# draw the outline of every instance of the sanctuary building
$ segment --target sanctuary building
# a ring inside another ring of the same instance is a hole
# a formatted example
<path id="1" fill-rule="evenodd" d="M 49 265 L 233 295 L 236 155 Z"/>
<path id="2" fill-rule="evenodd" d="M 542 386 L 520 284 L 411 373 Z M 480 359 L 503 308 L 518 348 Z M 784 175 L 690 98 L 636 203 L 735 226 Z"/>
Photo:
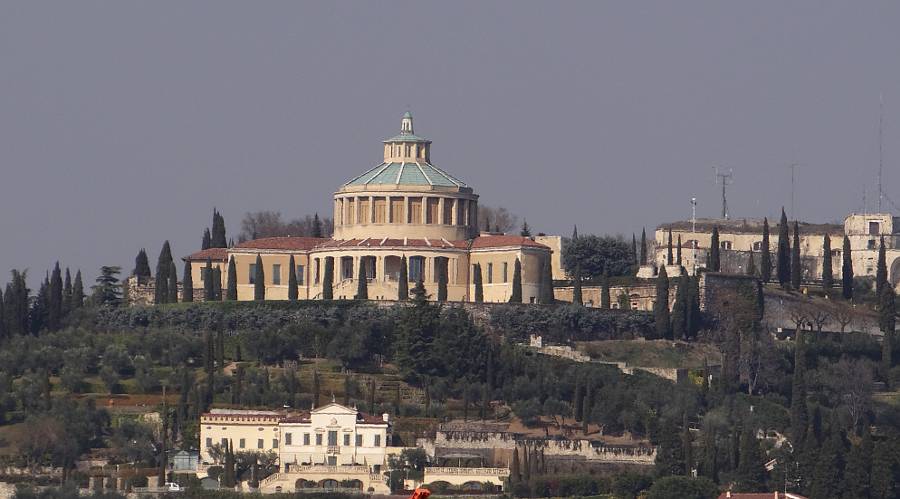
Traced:
<path id="1" fill-rule="evenodd" d="M 193 253 L 184 259 L 190 262 L 195 296 L 202 296 L 206 262 L 221 270 L 223 288 L 227 287 L 230 259 L 237 276 L 237 300 L 254 300 L 257 254 L 262 260 L 266 299 L 283 300 L 288 298 L 289 266 L 293 255 L 300 299 L 323 299 L 327 282 L 332 283 L 332 298 L 354 298 L 362 265 L 369 299 L 397 300 L 404 264 L 410 289 L 421 279 L 431 299 L 436 299 L 440 275 L 446 275 L 447 299 L 451 301 L 474 301 L 476 274 L 480 270 L 484 302 L 507 302 L 512 292 L 516 260 L 521 263 L 522 302 L 536 302 L 546 264 L 554 276 L 561 275 L 559 255 L 559 236 L 528 237 L 480 232 L 477 223 L 479 197 L 472 187 L 431 162 L 432 141 L 415 134 L 412 115 L 407 111 L 401 119 L 400 134 L 383 141 L 383 161 L 341 185 L 333 197 L 334 234 L 332 238 L 280 237 L 251 240 L 229 248 L 213 248 Z"/>

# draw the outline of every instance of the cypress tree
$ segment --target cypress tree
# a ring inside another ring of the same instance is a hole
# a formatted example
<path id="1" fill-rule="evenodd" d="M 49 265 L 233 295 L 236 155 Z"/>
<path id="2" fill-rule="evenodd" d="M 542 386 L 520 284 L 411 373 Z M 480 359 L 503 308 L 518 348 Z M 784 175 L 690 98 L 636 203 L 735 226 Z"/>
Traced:
<path id="1" fill-rule="evenodd" d="M 763 282 L 768 283 L 771 279 L 771 269 L 772 271 L 770 244 L 770 230 L 768 221 L 766 216 L 763 223 L 763 233 L 761 245 L 760 271 L 760 275 Z"/>
<path id="2" fill-rule="evenodd" d="M 523 299 L 522 294 L 522 286 L 521 263 L 517 257 L 514 264 L 514 270 L 512 288 L 512 292 L 508 302 L 512 303 L 522 303 Z M 580 285 L 575 282 L 580 295 Z"/>
<path id="3" fill-rule="evenodd" d="M 687 288 L 686 292 L 687 296 L 687 303 L 685 309 L 685 332 L 689 338 L 695 338 L 701 326 L 700 304 L 699 281 L 699 277 L 687 277 Z"/>
<path id="4" fill-rule="evenodd" d="M 323 238 L 324 236 L 323 225 L 319 217 L 317 211 L 314 215 L 311 236 L 317 238 Z"/>
<path id="5" fill-rule="evenodd" d="M 368 300 L 367 276 L 366 271 L 365 257 L 359 258 L 357 282 L 357 291 L 354 299 L 361 300 Z"/>
<path id="6" fill-rule="evenodd" d="M 178 303 L 177 271 L 174 261 L 170 261 L 169 266 L 168 279 L 169 279 L 167 288 L 168 294 L 168 303 Z"/>
<path id="7" fill-rule="evenodd" d="M 214 208 L 210 248 L 227 248 L 227 243 L 226 230 L 224 220 L 221 214 Z"/>
<path id="8" fill-rule="evenodd" d="M 691 434 L 687 419 L 686 413 L 683 418 L 682 433 L 681 437 L 682 439 L 682 446 L 684 454 L 685 470 L 685 476 L 691 476 L 694 468 L 693 443 L 693 438 Z"/>
<path id="9" fill-rule="evenodd" d="M 748 262 L 746 270 L 746 274 L 749 276 L 755 276 L 757 273 L 753 255 L 754 255 L 752 248 L 749 252 Z"/>
<path id="10" fill-rule="evenodd" d="M 326 300 L 331 300 L 333 299 L 334 257 L 325 257 L 322 296 Z"/>
<path id="11" fill-rule="evenodd" d="M 875 281 L 876 285 L 876 296 L 881 296 L 882 290 L 886 287 L 887 283 L 886 251 L 884 238 L 882 235 L 880 238 L 876 270 L 876 277 Z"/>
<path id="12" fill-rule="evenodd" d="M 640 265 L 647 265 L 647 246 L 646 233 L 644 228 L 642 228 L 641 244 L 640 249 Z"/>
<path id="13" fill-rule="evenodd" d="M 845 235 L 843 240 L 842 257 L 842 296 L 849 301 L 853 296 L 853 283 L 854 275 L 852 263 L 852 253 L 849 237 Z"/>
<path id="14" fill-rule="evenodd" d="M 474 288 L 474 297 L 476 303 L 482 303 L 484 300 L 482 278 L 481 265 L 477 263 L 474 268 L 474 274 L 473 278 Z"/>
<path id="15" fill-rule="evenodd" d="M 540 303 L 547 304 L 551 304 L 555 302 L 553 287 L 552 273 L 550 256 L 549 254 L 544 258 L 542 258 L 541 267 Z"/>
<path id="16" fill-rule="evenodd" d="M 213 268 L 213 275 L 214 297 L 215 301 L 222 301 L 224 298 L 223 294 L 222 275 L 222 268 L 218 266 Z"/>
<path id="17" fill-rule="evenodd" d="M 871 487 L 872 497 L 878 499 L 886 499 L 895 498 L 896 487 L 895 482 L 895 441 L 891 440 L 879 441 L 873 445 L 871 476 Z"/>
<path id="18" fill-rule="evenodd" d="M 70 271 L 67 266 L 65 273 L 65 281 L 63 291 L 63 308 L 64 316 L 66 316 L 71 312 L 72 308 L 72 302 L 73 292 L 72 281 Z M 0 308 L 2 308 L 2 299 L 0 299 Z"/>
<path id="19" fill-rule="evenodd" d="M 438 280 L 437 301 L 442 302 L 447 301 L 448 293 L 448 259 L 444 257 L 440 257 L 435 260 Z"/>
<path id="20" fill-rule="evenodd" d="M 61 271 L 58 260 L 53 269 L 49 283 L 48 292 L 48 326 L 51 331 L 58 330 L 61 326 L 63 307 L 63 285 Z"/>
<path id="21" fill-rule="evenodd" d="M 215 300 L 215 292 L 213 280 L 213 272 L 211 258 L 207 258 L 206 264 L 202 271 L 203 275 L 204 293 L 204 301 L 210 302 Z"/>
<path id="22" fill-rule="evenodd" d="M 748 428 L 742 435 L 740 440 L 739 463 L 736 472 L 736 489 L 745 492 L 760 492 L 764 490 L 766 474 L 762 452 L 754 430 Z"/>
<path id="23" fill-rule="evenodd" d="M 714 272 L 720 272 L 720 239 L 718 227 L 714 225 L 711 237 L 709 257 L 709 269 Z"/>
<path id="24" fill-rule="evenodd" d="M 669 307 L 669 282 L 665 267 L 666 266 L 662 266 L 657 277 L 656 288 L 656 299 L 653 306 L 655 322 L 655 328 L 656 338 L 665 339 L 671 339 L 671 327 Z"/>
<path id="25" fill-rule="evenodd" d="M 298 282 L 296 272 L 296 266 L 295 262 L 294 255 L 291 255 L 289 261 L 288 284 L 288 299 L 291 301 L 298 301 Z"/>
<path id="26" fill-rule="evenodd" d="M 573 408 L 573 417 L 577 423 L 583 419 L 583 388 L 580 377 L 576 375 L 576 382 L 573 394 L 572 406 Z"/>
<path id="27" fill-rule="evenodd" d="M 205 250 L 210 248 L 211 246 L 211 236 L 209 228 L 205 228 L 203 233 L 201 246 L 201 250 Z"/>
<path id="28" fill-rule="evenodd" d="M 254 268 L 255 272 L 254 277 L 254 300 L 259 301 L 265 300 L 265 275 L 260 253 L 258 254 L 256 260 Z"/>
<path id="29" fill-rule="evenodd" d="M 168 274 L 171 267 L 172 260 L 171 249 L 168 241 L 165 241 L 158 258 L 156 273 L 154 304 L 161 304 L 168 303 L 170 295 L 168 289 L 169 279 Z"/>
<path id="30" fill-rule="evenodd" d="M 841 487 L 843 471 L 843 458 L 846 454 L 843 440 L 840 431 L 833 423 L 828 437 L 818 451 L 815 462 L 810 490 L 811 498 L 841 497 Z"/>
<path id="31" fill-rule="evenodd" d="M 237 277 L 236 266 L 235 261 L 233 255 L 229 259 L 228 270 L 228 274 L 227 281 L 228 279 L 227 290 L 227 300 L 233 301 L 237 301 Z"/>
<path id="32" fill-rule="evenodd" d="M 217 367 L 220 372 L 224 370 L 223 369 L 225 364 L 224 347 L 224 334 L 222 330 L 218 330 L 217 333 L 215 345 L 216 361 Z"/>
<path id="33" fill-rule="evenodd" d="M 793 289 L 800 289 L 802 268 L 801 267 L 800 247 L 799 238 L 799 227 L 798 222 L 794 221 L 793 240 L 793 245 L 791 253 L 791 285 Z"/>
<path id="34" fill-rule="evenodd" d="M 677 239 L 676 256 L 676 265 L 682 266 L 682 243 L 681 234 L 679 234 Z"/>
<path id="35" fill-rule="evenodd" d="M 871 474 L 874 449 L 873 442 L 869 432 L 866 428 L 858 444 L 852 445 L 847 455 L 844 477 L 844 481 L 842 486 L 842 490 L 856 494 L 852 497 L 859 497 L 866 498 L 870 497 L 871 485 Z"/>
<path id="36" fill-rule="evenodd" d="M 523 219 L 523 223 L 522 227 L 520 231 L 520 236 L 525 237 L 531 237 L 531 232 L 526 219 Z"/>
<path id="37" fill-rule="evenodd" d="M 573 280 L 573 303 L 579 305 L 583 305 L 582 281 L 580 263 L 577 263 Z"/>
<path id="38" fill-rule="evenodd" d="M 145 249 L 143 247 L 137 255 L 135 259 L 135 267 L 133 271 L 133 275 L 139 278 L 139 282 L 145 282 L 151 278 L 151 271 L 147 254 Z"/>
<path id="39" fill-rule="evenodd" d="M 183 277 L 182 294 L 182 302 L 189 303 L 193 302 L 193 285 L 191 267 L 191 263 L 188 259 L 185 262 Z"/>
<path id="40" fill-rule="evenodd" d="M 609 278 L 608 271 L 604 271 L 602 278 L 601 287 L 600 305 L 601 309 L 610 309 L 611 304 L 610 289 Z"/>
<path id="41" fill-rule="evenodd" d="M 5 316 L 5 301 L 4 303 L 2 288 L 0 288 L 0 339 L 4 339 L 8 336 L 7 332 Z"/>
<path id="42" fill-rule="evenodd" d="M 633 232 L 632 237 L 632 241 L 631 262 L 632 266 L 637 266 L 639 260 L 637 244 L 635 235 Z"/>
<path id="43" fill-rule="evenodd" d="M 823 289 L 825 290 L 826 296 L 830 295 L 830 292 L 833 287 L 833 273 L 831 249 L 831 242 L 829 234 L 825 234 L 823 241 L 823 259 L 821 276 Z"/>
<path id="44" fill-rule="evenodd" d="M 790 411 L 791 421 L 791 441 L 794 448 L 797 449 L 801 448 L 806 433 L 808 422 L 808 411 L 806 397 L 805 377 L 806 361 L 806 356 L 805 339 L 802 333 L 798 330 L 796 334 L 794 349 L 794 365 Z"/>
<path id="45" fill-rule="evenodd" d="M 667 252 L 667 256 L 666 265 L 673 265 L 674 262 L 673 247 L 672 231 L 670 227 L 668 230 Z"/>
<path id="46" fill-rule="evenodd" d="M 672 339 L 681 339 L 685 340 L 690 339 L 687 330 L 687 318 L 689 278 L 683 272 L 677 279 L 677 285 L 674 304 L 671 314 L 671 331 Z"/>
<path id="47" fill-rule="evenodd" d="M 405 301 L 409 299 L 408 276 L 408 264 L 405 255 L 401 257 L 401 262 L 398 280 L 398 300 Z"/>
<path id="48" fill-rule="evenodd" d="M 882 363 L 881 368 L 884 379 L 890 384 L 890 379 L 889 372 L 892 366 L 892 354 L 896 325 L 896 315 L 895 292 L 891 286 L 887 285 L 881 292 L 879 304 L 879 325 L 883 334 L 882 349 Z"/>
<path id="49" fill-rule="evenodd" d="M 776 259 L 777 272 L 777 276 L 780 286 L 785 287 L 789 284 L 791 275 L 790 260 L 790 250 L 788 224 L 786 215 L 782 207 L 781 219 L 779 225 L 779 235 Z"/>
<path id="50" fill-rule="evenodd" d="M 75 309 L 82 308 L 84 301 L 84 291 L 81 272 L 80 269 L 76 272 L 76 276 L 73 285 L 72 304 L 72 308 Z"/>
<path id="51" fill-rule="evenodd" d="M 516 446 L 513 453 L 511 466 L 510 469 L 510 476 L 509 480 L 511 485 L 517 484 L 521 481 L 520 468 L 520 463 L 519 458 L 518 447 Z"/>
<path id="52" fill-rule="evenodd" d="M 659 477 L 685 475 L 686 467 L 683 444 L 677 425 L 668 420 L 661 422 L 662 428 L 660 429 L 659 442 L 655 464 L 657 473 Z"/>
<path id="53" fill-rule="evenodd" d="M 591 380 L 589 379 L 586 385 L 582 405 L 582 430 L 585 435 L 587 435 L 589 430 L 589 425 L 592 418 L 592 412 L 594 404 L 593 395 L 594 389 Z"/>

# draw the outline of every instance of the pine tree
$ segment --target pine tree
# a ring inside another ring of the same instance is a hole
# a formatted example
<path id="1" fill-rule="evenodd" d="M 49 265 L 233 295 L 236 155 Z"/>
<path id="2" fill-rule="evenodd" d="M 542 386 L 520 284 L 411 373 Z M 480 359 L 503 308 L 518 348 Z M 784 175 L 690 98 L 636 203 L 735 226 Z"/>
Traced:
<path id="1" fill-rule="evenodd" d="M 334 268 L 334 257 L 325 257 L 323 282 L 322 287 L 322 296 L 324 300 L 333 300 Z"/>
<path id="2" fill-rule="evenodd" d="M 760 274 L 762 281 L 766 283 L 771 282 L 771 273 L 772 267 L 771 260 L 770 237 L 770 230 L 767 216 L 763 223 L 763 233 L 761 245 Z"/>
<path id="3" fill-rule="evenodd" d="M 84 301 L 84 291 L 81 272 L 80 269 L 76 272 L 76 276 L 73 284 L 72 307 L 74 309 L 78 309 L 83 307 Z"/>
<path id="4" fill-rule="evenodd" d="M 224 220 L 221 214 L 214 208 L 210 247 L 213 248 L 227 248 L 227 243 L 226 230 Z"/>
<path id="5" fill-rule="evenodd" d="M 520 236 L 525 237 L 531 237 L 531 234 L 530 229 L 527 223 L 527 220 L 523 219 L 523 223 L 522 227 L 520 231 Z"/>
<path id="6" fill-rule="evenodd" d="M 714 272 L 719 272 L 721 268 L 720 261 L 720 239 L 718 227 L 714 225 L 711 237 L 709 256 L 709 269 Z"/>
<path id="7" fill-rule="evenodd" d="M 228 270 L 228 274 L 227 281 L 228 279 L 227 290 L 227 300 L 233 301 L 237 301 L 237 277 L 236 266 L 235 261 L 233 255 L 229 259 Z"/>
<path id="8" fill-rule="evenodd" d="M 314 215 L 312 227 L 311 236 L 315 238 L 323 238 L 324 236 L 323 225 L 319 217 L 317 211 Z"/>
<path id="9" fill-rule="evenodd" d="M 762 492 L 765 488 L 766 471 L 764 465 L 763 455 L 758 441 L 755 434 L 755 430 L 748 428 L 741 436 L 740 442 L 739 463 L 736 472 L 736 489 L 745 492 Z"/>
<path id="10" fill-rule="evenodd" d="M 823 289 L 825 290 L 826 296 L 830 295 L 831 290 L 833 287 L 833 268 L 831 250 L 831 240 L 829 235 L 825 234 L 823 241 L 823 259 L 821 276 Z"/>
<path id="11" fill-rule="evenodd" d="M 677 239 L 676 256 L 676 265 L 682 266 L 682 242 L 681 235 L 679 234 Z"/>
<path id="12" fill-rule="evenodd" d="M 876 296 L 881 296 L 883 290 L 888 284 L 887 278 L 886 255 L 886 251 L 884 237 L 880 236 L 880 241 L 877 260 L 875 285 Z"/>
<path id="13" fill-rule="evenodd" d="M 294 255 L 291 255 L 289 259 L 288 280 L 288 300 L 293 301 L 297 301 L 299 296 L 298 285 Z"/>
<path id="14" fill-rule="evenodd" d="M 203 233 L 201 246 L 201 250 L 205 250 L 211 248 L 211 234 L 209 228 L 205 228 Z"/>
<path id="15" fill-rule="evenodd" d="M 446 302 L 448 297 L 448 266 L 449 260 L 444 257 L 440 257 L 435 260 L 438 282 L 437 301 L 442 302 Z"/>
<path id="16" fill-rule="evenodd" d="M 849 237 L 845 236 L 843 241 L 842 256 L 842 296 L 849 301 L 853 296 L 853 286 L 854 272 L 853 272 L 851 247 Z"/>
<path id="17" fill-rule="evenodd" d="M 48 328 L 52 331 L 58 330 L 61 326 L 63 311 L 63 285 L 61 271 L 58 260 L 54 267 L 50 278 L 48 292 Z"/>
<path id="18" fill-rule="evenodd" d="M 522 292 L 522 286 L 521 263 L 517 257 L 514 264 L 514 270 L 512 287 L 512 291 L 509 300 L 510 303 L 522 303 L 523 299 Z M 580 284 L 576 284 L 579 290 L 580 292 Z"/>
<path id="19" fill-rule="evenodd" d="M 213 271 L 211 258 L 208 257 L 205 266 L 201 271 L 203 275 L 204 293 L 204 301 L 210 302 L 215 300 L 215 293 L 213 281 Z"/>
<path id="20" fill-rule="evenodd" d="M 555 302 L 550 254 L 541 259 L 541 279 L 539 302 L 543 304 L 551 304 Z"/>
<path id="21" fill-rule="evenodd" d="M 474 290 L 474 298 L 476 303 L 482 303 L 484 299 L 481 266 L 480 263 L 476 263 L 474 267 L 474 274 L 473 278 Z"/>
<path id="22" fill-rule="evenodd" d="M 361 300 L 368 300 L 368 293 L 366 267 L 365 258 L 361 257 L 359 260 L 357 282 L 357 291 L 354 299 Z"/>
<path id="23" fill-rule="evenodd" d="M 785 287 L 789 284 L 791 275 L 790 260 L 790 251 L 789 234 L 787 218 L 783 208 L 782 207 L 781 219 L 779 225 L 779 235 L 776 259 L 777 272 L 777 276 L 780 286 Z"/>
<path id="24" fill-rule="evenodd" d="M 601 284 L 601 288 L 600 305 L 601 309 L 610 309 L 611 305 L 610 287 L 608 271 L 604 271 L 602 278 Z"/>
<path id="25" fill-rule="evenodd" d="M 746 274 L 749 276 L 756 276 L 757 272 L 754 260 L 754 253 L 751 247 L 751 249 L 749 252 L 748 262 L 746 270 Z"/>
<path id="26" fill-rule="evenodd" d="M 647 245 L 646 232 L 644 228 L 642 228 L 641 244 L 640 249 L 640 263 L 643 267 L 643 265 L 647 265 L 647 261 L 648 257 L 647 250 L 648 250 Z"/>
<path id="27" fill-rule="evenodd" d="M 677 279 L 677 285 L 674 303 L 671 314 L 671 333 L 672 339 L 679 339 L 688 340 L 689 336 L 687 330 L 687 312 L 689 296 L 688 293 L 689 283 L 689 278 L 683 272 Z"/>
<path id="28" fill-rule="evenodd" d="M 186 259 L 184 268 L 182 288 L 182 302 L 189 303 L 193 302 L 193 285 L 191 267 L 191 262 Z"/>
<path id="29" fill-rule="evenodd" d="M 170 261 L 168 274 L 167 276 L 169 281 L 167 286 L 168 296 L 167 303 L 178 303 L 178 297 L 177 274 L 176 267 L 174 261 Z"/>
<path id="30" fill-rule="evenodd" d="M 662 266 L 657 277 L 656 286 L 656 297 L 653 306 L 655 321 L 655 330 L 656 338 L 665 339 L 672 339 L 669 306 L 669 282 L 665 267 L 666 266 Z"/>
<path id="31" fill-rule="evenodd" d="M 791 250 L 791 265 L 790 267 L 791 271 L 790 276 L 792 289 L 800 290 L 802 273 L 799 238 L 799 227 L 798 222 L 794 221 L 793 240 L 793 244 Z"/>
<path id="32" fill-rule="evenodd" d="M 261 255 L 257 253 L 257 256 L 254 268 L 255 271 L 254 276 L 254 301 L 264 301 L 266 292 L 265 287 L 265 275 Z"/>
<path id="33" fill-rule="evenodd" d="M 668 229 L 667 251 L 667 255 L 666 264 L 669 265 L 674 265 L 673 245 L 672 232 L 671 228 Z"/>
<path id="34" fill-rule="evenodd" d="M 398 280 L 398 300 L 405 301 L 409 299 L 408 276 L 408 264 L 405 255 L 401 257 L 401 262 Z"/>
<path id="35" fill-rule="evenodd" d="M 159 256 L 157 264 L 156 273 L 155 292 L 154 303 L 159 304 L 169 303 L 169 293 L 168 289 L 169 279 L 168 274 L 171 267 L 172 257 L 169 241 L 165 241 Z"/>

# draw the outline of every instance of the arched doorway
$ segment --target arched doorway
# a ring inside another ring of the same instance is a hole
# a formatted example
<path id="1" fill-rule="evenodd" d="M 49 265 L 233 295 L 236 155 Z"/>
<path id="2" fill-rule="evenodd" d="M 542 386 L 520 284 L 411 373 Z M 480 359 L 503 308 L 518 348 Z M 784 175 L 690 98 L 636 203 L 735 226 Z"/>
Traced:
<path id="1" fill-rule="evenodd" d="M 893 261 L 890 267 L 889 276 L 889 281 L 894 288 L 896 289 L 900 288 L 900 256 Z"/>

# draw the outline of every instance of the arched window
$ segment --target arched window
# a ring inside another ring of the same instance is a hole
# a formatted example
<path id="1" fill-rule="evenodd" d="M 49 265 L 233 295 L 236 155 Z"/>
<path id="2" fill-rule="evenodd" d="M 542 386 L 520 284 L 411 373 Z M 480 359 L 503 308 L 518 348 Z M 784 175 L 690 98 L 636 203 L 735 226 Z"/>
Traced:
<path id="1" fill-rule="evenodd" d="M 752 245 L 753 251 L 762 251 L 763 247 L 762 245 L 762 241 L 754 241 Z"/>

